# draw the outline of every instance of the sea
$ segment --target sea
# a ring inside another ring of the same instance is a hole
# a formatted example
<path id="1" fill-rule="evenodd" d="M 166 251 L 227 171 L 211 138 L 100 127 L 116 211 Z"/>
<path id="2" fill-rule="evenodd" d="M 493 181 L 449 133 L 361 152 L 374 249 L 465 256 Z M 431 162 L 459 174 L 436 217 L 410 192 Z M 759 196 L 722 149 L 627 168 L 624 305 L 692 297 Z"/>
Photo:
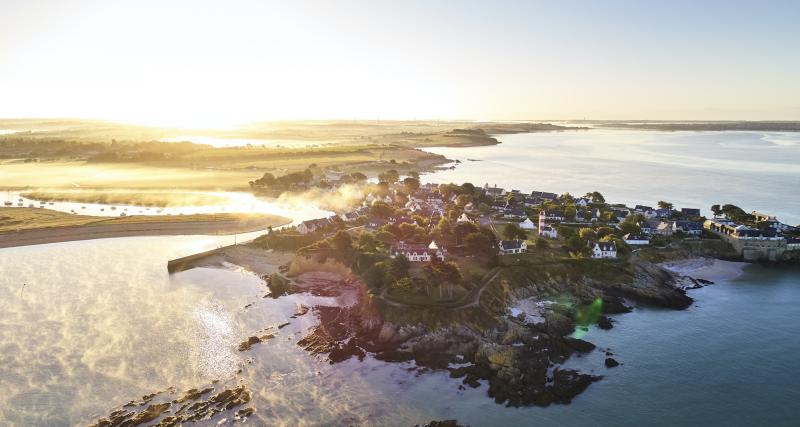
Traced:
<path id="1" fill-rule="evenodd" d="M 460 390 L 460 381 L 443 372 L 418 372 L 412 363 L 385 363 L 369 358 L 334 364 L 305 352 L 296 342 L 315 321 L 313 314 L 292 319 L 275 339 L 239 353 L 236 345 L 262 328 L 282 324 L 313 295 L 296 294 L 276 299 L 262 297 L 267 291 L 262 279 L 236 266 L 195 269 L 169 275 L 167 260 L 258 236 L 254 233 L 237 236 L 180 236 L 117 238 L 0 249 L 0 425 L 53 426 L 89 424 L 121 405 L 172 386 L 179 390 L 240 382 L 251 389 L 255 414 L 247 422 L 252 425 L 345 425 L 407 426 L 450 418 L 470 426 L 675 426 L 797 426 L 800 337 L 793 325 L 800 316 L 800 267 L 748 265 L 740 275 L 690 292 L 696 303 L 683 312 L 639 306 L 631 313 L 616 315 L 613 330 L 590 329 L 584 338 L 611 352 L 622 365 L 606 369 L 602 351 L 570 359 L 565 365 L 603 376 L 568 405 L 508 409 L 487 397 L 487 385 Z M 602 130 L 501 136 L 502 144 L 486 147 L 431 149 L 461 161 L 452 169 L 424 176 L 422 180 L 485 183 L 512 188 L 580 194 L 597 189 L 610 201 L 646 204 L 665 199 L 681 207 L 707 208 L 712 203 L 731 201 L 747 209 L 766 211 L 793 225 L 800 222 L 797 196 L 799 147 L 796 135 L 740 132 L 675 133 Z M 217 425 L 220 417 L 197 425 Z"/>

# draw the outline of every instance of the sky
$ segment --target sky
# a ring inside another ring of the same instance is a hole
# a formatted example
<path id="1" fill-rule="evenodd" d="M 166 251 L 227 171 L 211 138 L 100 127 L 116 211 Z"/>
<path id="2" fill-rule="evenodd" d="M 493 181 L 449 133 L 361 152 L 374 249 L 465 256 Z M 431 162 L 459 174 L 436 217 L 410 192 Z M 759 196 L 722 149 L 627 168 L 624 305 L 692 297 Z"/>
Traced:
<path id="1" fill-rule="evenodd" d="M 735 120 L 800 120 L 800 1 L 468 1 L 330 1 L 2 0 L 0 4 L 0 117 L 61 117 L 110 119 L 142 124 L 194 127 L 218 127 L 251 121 L 303 119 L 458 119 L 477 120 L 594 119 Z"/>

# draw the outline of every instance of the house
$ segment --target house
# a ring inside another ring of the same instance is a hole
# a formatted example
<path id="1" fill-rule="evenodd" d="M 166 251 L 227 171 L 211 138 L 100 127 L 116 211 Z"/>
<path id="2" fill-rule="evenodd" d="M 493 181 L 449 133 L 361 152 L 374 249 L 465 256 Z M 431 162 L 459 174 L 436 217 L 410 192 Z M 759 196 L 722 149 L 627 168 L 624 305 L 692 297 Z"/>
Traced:
<path id="1" fill-rule="evenodd" d="M 545 222 L 549 222 L 564 221 L 564 213 L 559 211 L 547 211 L 541 210 L 539 217 L 540 221 L 544 219 Z"/>
<path id="2" fill-rule="evenodd" d="M 800 250 L 800 239 L 794 238 L 789 238 L 785 240 L 788 242 L 787 243 L 787 247 L 786 249 L 787 251 L 791 251 Z"/>
<path id="3" fill-rule="evenodd" d="M 539 236 L 551 239 L 557 239 L 558 237 L 557 229 L 551 226 L 544 226 L 539 229 Z"/>
<path id="4" fill-rule="evenodd" d="M 653 211 L 653 208 L 649 206 L 643 205 L 636 205 L 633 210 L 639 213 L 645 213 Z"/>
<path id="5" fill-rule="evenodd" d="M 484 192 L 486 195 L 495 197 L 502 196 L 506 194 L 506 191 L 502 188 L 498 188 L 495 184 L 493 187 L 489 187 L 488 183 L 486 183 L 483 188 Z"/>
<path id="6" fill-rule="evenodd" d="M 668 237 L 672 235 L 674 231 L 673 224 L 669 222 L 661 221 L 656 229 L 653 234 L 656 234 Z"/>
<path id="7" fill-rule="evenodd" d="M 332 224 L 336 223 L 339 219 L 338 215 L 334 215 L 327 218 L 322 218 L 304 221 L 297 226 L 297 231 L 303 234 L 307 234 L 312 233 L 320 229 Z"/>
<path id="8" fill-rule="evenodd" d="M 616 259 L 617 255 L 617 250 L 616 245 L 612 240 L 607 242 L 588 242 L 588 245 L 592 253 L 591 257 L 594 259 Z"/>
<path id="9" fill-rule="evenodd" d="M 622 237 L 626 244 L 634 246 L 639 245 L 650 245 L 650 239 L 644 235 L 629 233 Z"/>
<path id="10" fill-rule="evenodd" d="M 366 224 L 366 228 L 371 231 L 374 231 L 379 229 L 385 225 L 386 225 L 386 221 L 381 219 L 370 219 Z"/>
<path id="11" fill-rule="evenodd" d="M 655 212 L 655 216 L 659 218 L 668 218 L 672 216 L 673 210 L 668 208 L 660 208 L 662 209 L 657 209 L 653 212 Z"/>
<path id="12" fill-rule="evenodd" d="M 537 228 L 536 226 L 531 219 L 526 217 L 525 220 L 519 223 L 519 227 L 525 230 L 536 230 Z"/>
<path id="13" fill-rule="evenodd" d="M 403 215 L 393 215 L 389 217 L 388 216 L 387 222 L 390 224 L 395 225 L 399 225 L 399 224 L 412 222 L 410 217 Z"/>
<path id="14" fill-rule="evenodd" d="M 316 220 L 308 220 L 300 223 L 297 227 L 298 232 L 302 234 L 308 234 L 313 232 L 317 229 L 317 225 Z"/>
<path id="15" fill-rule="evenodd" d="M 615 220 L 616 222 L 620 222 L 624 221 L 627 216 L 628 216 L 629 212 L 624 210 L 615 210 L 612 215 L 612 220 Z"/>
<path id="16" fill-rule="evenodd" d="M 459 217 L 458 216 L 457 223 L 466 223 L 471 222 L 470 218 L 465 214 L 467 213 L 462 213 Z"/>
<path id="17" fill-rule="evenodd" d="M 662 221 L 654 218 L 650 218 L 641 223 L 640 226 L 642 233 L 649 235 L 657 234 L 657 230 Z"/>
<path id="18" fill-rule="evenodd" d="M 407 244 L 400 240 L 397 244 L 391 246 L 389 253 L 392 258 L 402 255 L 410 261 L 413 262 L 430 262 L 433 256 L 444 262 L 445 256 L 443 250 L 439 248 L 433 241 L 429 245 L 415 244 Z"/>
<path id="19" fill-rule="evenodd" d="M 754 216 L 756 221 L 759 222 L 772 221 L 776 221 L 778 217 L 759 212 L 754 210 L 751 214 Z"/>
<path id="20" fill-rule="evenodd" d="M 527 252 L 527 243 L 522 240 L 503 240 L 498 242 L 498 246 L 500 255 L 516 254 L 523 253 Z"/>
<path id="21" fill-rule="evenodd" d="M 558 196 L 554 193 L 536 191 L 532 191 L 531 193 L 531 197 L 541 200 L 546 200 L 551 201 L 556 200 Z"/>
<path id="22" fill-rule="evenodd" d="M 347 212 L 340 214 L 340 218 L 345 222 L 353 222 L 357 221 L 360 217 L 359 213 L 355 211 L 350 211 L 352 212 Z"/>
<path id="23" fill-rule="evenodd" d="M 673 232 L 677 231 L 681 231 L 686 234 L 692 236 L 698 236 L 702 235 L 703 225 L 697 221 L 692 221 L 681 220 L 673 222 Z"/>
<path id="24" fill-rule="evenodd" d="M 524 208 L 520 206 L 506 206 L 503 211 L 504 213 L 504 217 L 522 217 L 526 216 L 526 212 Z"/>
<path id="25" fill-rule="evenodd" d="M 700 209 L 690 208 L 683 208 L 682 207 L 681 212 L 684 216 L 693 217 L 700 217 L 701 215 Z"/>
<path id="26" fill-rule="evenodd" d="M 591 202 L 589 199 L 585 198 L 580 198 L 575 200 L 575 205 L 584 208 L 588 206 Z"/>

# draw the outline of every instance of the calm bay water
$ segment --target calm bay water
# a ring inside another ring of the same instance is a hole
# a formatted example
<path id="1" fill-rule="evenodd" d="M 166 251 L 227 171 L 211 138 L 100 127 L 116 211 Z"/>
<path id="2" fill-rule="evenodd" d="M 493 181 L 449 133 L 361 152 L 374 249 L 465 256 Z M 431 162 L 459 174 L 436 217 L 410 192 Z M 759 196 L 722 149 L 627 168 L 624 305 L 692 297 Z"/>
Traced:
<path id="1" fill-rule="evenodd" d="M 172 236 L 110 239 L 0 249 L 0 405 L 0 425 L 60 426 L 85 424 L 108 413 L 113 407 L 170 386 L 183 390 L 207 385 L 214 380 L 232 384 L 241 379 L 253 393 L 252 405 L 258 410 L 251 424 L 320 425 L 405 425 L 452 417 L 472 426 L 516 425 L 609 426 L 674 425 L 728 426 L 733 425 L 797 426 L 795 410 L 800 392 L 794 381 L 800 374 L 800 341 L 793 325 L 800 315 L 800 268 L 749 266 L 741 277 L 689 292 L 698 302 L 683 312 L 638 307 L 634 312 L 618 316 L 613 330 L 591 329 L 585 339 L 612 351 L 623 366 L 606 370 L 600 350 L 567 364 L 605 376 L 569 405 L 544 408 L 504 408 L 486 397 L 486 386 L 461 391 L 445 371 L 418 375 L 408 370 L 413 365 L 351 360 L 334 366 L 307 354 L 295 342 L 315 321 L 311 314 L 295 319 L 273 340 L 244 353 L 236 351 L 237 344 L 263 327 L 280 324 L 312 296 L 299 294 L 278 299 L 262 298 L 267 289 L 258 277 L 237 269 L 196 269 L 168 276 L 166 260 L 233 242 L 233 237 Z M 792 135 L 663 133 L 600 131 L 588 141 L 585 132 L 503 136 L 504 145 L 436 151 L 464 161 L 457 169 L 427 176 L 432 180 L 497 184 L 508 187 L 580 194 L 597 189 L 613 200 L 645 203 L 664 198 L 682 205 L 707 207 L 717 193 L 748 208 L 770 210 L 791 223 L 798 223 L 799 202 L 792 191 L 798 182 L 796 138 Z M 705 158 L 709 166 L 683 166 L 675 157 Z M 745 182 L 758 183 L 753 187 L 736 187 Z"/>
<path id="2" fill-rule="evenodd" d="M 231 242 L 231 238 L 186 236 L 109 239 L 14 248 L 0 250 L 0 384 L 0 425 L 81 425 L 107 413 L 114 406 L 173 385 L 181 389 L 204 386 L 217 379 L 225 383 L 241 379 L 251 388 L 258 418 L 253 422 L 319 425 L 409 425 L 433 419 L 456 418 L 471 425 L 731 425 L 796 425 L 794 409 L 800 393 L 794 382 L 800 372 L 800 341 L 793 326 L 800 313 L 800 268 L 749 267 L 743 277 L 690 292 L 698 302 L 685 312 L 641 308 L 618 317 L 613 330 L 591 329 L 586 338 L 602 348 L 610 348 L 623 366 L 606 370 L 600 351 L 567 363 L 606 376 L 569 405 L 544 408 L 504 408 L 486 397 L 486 387 L 458 391 L 458 382 L 444 373 L 415 374 L 407 371 L 413 365 L 352 360 L 335 366 L 306 354 L 295 342 L 315 322 L 312 315 L 298 318 L 275 339 L 246 353 L 236 352 L 236 345 L 259 329 L 284 322 L 309 295 L 294 295 L 276 300 L 260 298 L 267 291 L 259 278 L 239 270 L 196 269 L 170 276 L 166 271 L 167 259 Z"/>
<path id="3" fill-rule="evenodd" d="M 580 195 L 596 190 L 604 194 L 608 201 L 655 206 L 658 200 L 672 201 L 676 206 L 701 208 L 706 214 L 713 203 L 734 203 L 748 211 L 755 210 L 770 212 L 792 226 L 800 223 L 800 199 L 797 195 L 797 188 L 800 184 L 800 133 L 726 132 L 666 132 L 592 129 L 593 130 L 504 135 L 498 137 L 502 145 L 464 148 L 433 148 L 428 150 L 463 162 L 454 169 L 427 175 L 426 179 L 433 182 L 471 182 L 476 185 L 492 185 L 529 192 L 533 190 Z"/>

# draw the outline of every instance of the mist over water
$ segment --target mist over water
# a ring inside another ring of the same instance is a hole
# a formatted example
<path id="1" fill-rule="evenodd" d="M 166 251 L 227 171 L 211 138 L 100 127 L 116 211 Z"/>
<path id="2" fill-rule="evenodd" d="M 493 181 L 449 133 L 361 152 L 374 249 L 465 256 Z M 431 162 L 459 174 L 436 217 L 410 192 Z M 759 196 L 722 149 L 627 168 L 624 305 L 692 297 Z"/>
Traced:
<path id="1" fill-rule="evenodd" d="M 580 195 L 596 190 L 601 192 L 608 201 L 655 206 L 657 201 L 664 200 L 674 203 L 676 207 L 700 208 L 708 215 L 711 204 L 730 203 L 738 205 L 747 211 L 757 210 L 767 212 L 792 225 L 800 224 L 800 198 L 796 194 L 800 179 L 800 133 L 729 132 L 670 132 L 592 129 L 584 131 L 549 132 L 498 136 L 501 145 L 464 148 L 441 147 L 425 149 L 462 162 L 453 169 L 426 175 L 424 179 L 436 182 L 470 182 L 479 186 L 486 184 L 529 192 L 533 190 Z"/>

